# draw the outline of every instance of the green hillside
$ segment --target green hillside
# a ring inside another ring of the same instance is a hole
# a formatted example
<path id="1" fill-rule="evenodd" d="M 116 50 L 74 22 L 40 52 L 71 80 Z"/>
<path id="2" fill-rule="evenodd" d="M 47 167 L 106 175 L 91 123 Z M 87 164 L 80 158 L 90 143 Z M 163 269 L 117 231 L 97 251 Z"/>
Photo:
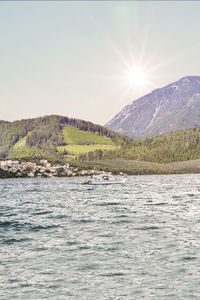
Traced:
<path id="1" fill-rule="evenodd" d="M 112 150 L 117 149 L 118 146 L 109 138 L 107 137 L 98 135 L 95 133 L 84 131 L 82 131 L 75 127 L 69 125 L 65 125 L 62 130 L 64 138 L 64 143 L 66 143 L 66 145 L 57 147 L 58 151 L 64 154 L 72 155 L 76 156 L 78 154 L 82 153 L 86 153 L 100 149 L 103 151 L 106 150 Z"/>
<path id="2" fill-rule="evenodd" d="M 145 161 L 157 163 L 166 163 L 191 160 L 200 159 L 200 127 L 196 127 L 191 129 L 172 132 L 164 136 L 159 136 L 142 140 L 138 140 L 134 141 L 127 137 L 116 133 L 93 123 L 75 119 L 59 116 L 48 116 L 34 119 L 30 119 L 12 122 L 0 121 L 0 158 L 33 160 L 39 158 L 44 158 L 53 161 L 59 161 L 72 159 L 81 162 L 89 162 L 106 161 L 110 160 L 115 161 L 123 160 L 132 161 Z"/>
<path id="3" fill-rule="evenodd" d="M 61 116 L 52 115 L 33 119 L 28 119 L 14 122 L 0 121 L 0 158 L 19 159 L 49 158 L 51 160 L 62 160 L 71 157 L 75 158 L 78 154 L 93 151 L 97 149 L 105 150 L 116 149 L 121 145 L 131 143 L 131 139 L 123 135 L 118 134 L 102 126 L 85 121 Z"/>
<path id="4" fill-rule="evenodd" d="M 101 136 L 91 132 L 86 131 L 82 131 L 75 127 L 69 125 L 65 125 L 62 130 L 64 138 L 64 142 L 67 144 L 87 145 L 98 144 L 111 145 L 115 145 L 115 143 L 109 138 L 105 136 Z"/>

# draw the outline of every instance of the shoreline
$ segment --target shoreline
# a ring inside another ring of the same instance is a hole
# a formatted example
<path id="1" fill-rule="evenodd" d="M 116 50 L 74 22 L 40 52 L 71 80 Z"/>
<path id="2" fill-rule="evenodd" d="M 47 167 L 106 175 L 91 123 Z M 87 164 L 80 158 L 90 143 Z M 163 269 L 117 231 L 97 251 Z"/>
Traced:
<path id="1" fill-rule="evenodd" d="M 111 172 L 114 174 L 118 174 L 122 172 L 128 175 L 157 175 L 190 174 L 200 174 L 200 160 L 182 161 L 178 162 L 166 163 L 156 163 L 141 161 L 121 161 L 117 160 L 111 161 L 81 162 L 76 163 L 76 165 L 72 166 L 68 164 L 62 165 L 53 165 L 52 167 L 48 161 L 44 160 L 38 165 L 32 162 L 4 161 L 4 167 L 0 166 L 0 179 L 15 178 L 35 178 L 70 177 L 85 177 L 90 176 L 94 174 L 98 174 L 102 172 Z"/>

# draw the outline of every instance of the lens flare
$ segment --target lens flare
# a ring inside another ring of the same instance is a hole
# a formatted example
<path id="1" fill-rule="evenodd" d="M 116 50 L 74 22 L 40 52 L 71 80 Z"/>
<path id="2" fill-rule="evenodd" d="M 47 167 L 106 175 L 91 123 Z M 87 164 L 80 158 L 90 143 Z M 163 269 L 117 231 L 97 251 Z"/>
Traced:
<path id="1" fill-rule="evenodd" d="M 136 66 L 132 69 L 131 69 L 129 73 L 128 78 L 129 83 L 135 86 L 140 86 L 144 84 L 145 83 L 145 79 L 146 79 L 145 73 L 141 68 Z"/>

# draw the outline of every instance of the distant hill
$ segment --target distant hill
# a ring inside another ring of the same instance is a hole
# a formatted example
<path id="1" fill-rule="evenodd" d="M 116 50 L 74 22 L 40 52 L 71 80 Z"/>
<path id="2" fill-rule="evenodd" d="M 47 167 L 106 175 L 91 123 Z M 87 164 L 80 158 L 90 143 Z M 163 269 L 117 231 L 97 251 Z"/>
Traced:
<path id="1" fill-rule="evenodd" d="M 0 121 L 0 158 L 4 158 L 17 159 L 21 158 L 30 159 L 39 158 L 62 159 L 66 155 L 72 156 L 77 154 L 96 150 L 97 149 L 114 149 L 119 146 L 131 142 L 131 139 L 125 136 L 116 133 L 102 126 L 85 121 L 56 115 L 48 116 L 11 122 L 4 121 Z"/>
<path id="2" fill-rule="evenodd" d="M 104 126 L 119 133 L 124 134 L 136 139 L 143 139 L 149 137 L 165 134 L 169 132 L 184 129 L 192 128 L 200 125 L 200 76 L 189 76 L 181 79 L 162 88 L 157 89 L 146 95 L 132 102 L 126 106 L 110 121 Z"/>

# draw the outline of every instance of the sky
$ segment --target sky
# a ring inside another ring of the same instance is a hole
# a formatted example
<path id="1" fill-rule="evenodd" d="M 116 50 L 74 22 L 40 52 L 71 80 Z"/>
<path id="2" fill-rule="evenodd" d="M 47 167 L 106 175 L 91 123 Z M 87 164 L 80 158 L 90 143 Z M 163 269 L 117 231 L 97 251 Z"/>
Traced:
<path id="1" fill-rule="evenodd" d="M 126 105 L 132 101 L 152 91 L 189 75 L 200 76 L 200 41 L 199 36 L 200 20 L 199 16 L 200 8 L 200 2 L 196 1 L 26 1 L 0 1 L 0 120 L 6 120 L 10 121 L 47 115 L 56 114 L 90 121 L 94 123 L 103 125 L 111 119 Z"/>

